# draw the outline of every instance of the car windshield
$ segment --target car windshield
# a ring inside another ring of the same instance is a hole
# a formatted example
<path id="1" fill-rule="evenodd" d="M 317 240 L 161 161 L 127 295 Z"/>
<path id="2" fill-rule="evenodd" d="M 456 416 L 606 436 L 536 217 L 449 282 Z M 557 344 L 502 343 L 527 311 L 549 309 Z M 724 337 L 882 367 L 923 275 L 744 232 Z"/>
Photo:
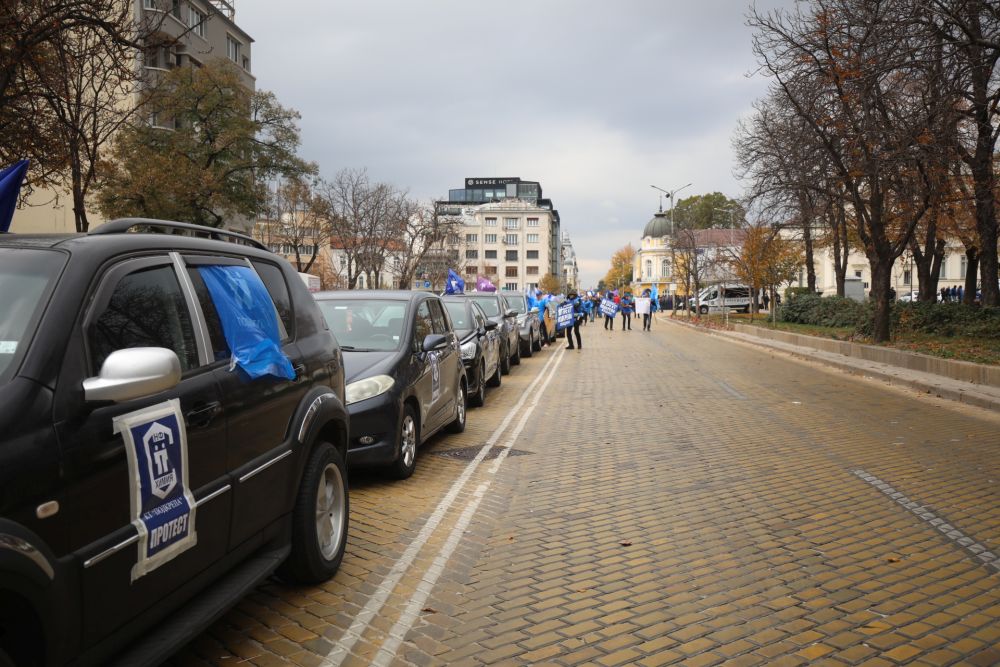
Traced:
<path id="1" fill-rule="evenodd" d="M 474 297 L 474 300 L 481 306 L 488 317 L 494 317 L 499 316 L 500 313 L 497 298 L 494 296 L 488 296 L 484 297 Z"/>
<path id="2" fill-rule="evenodd" d="M 467 311 L 467 304 L 461 301 L 444 301 L 444 304 L 453 324 L 455 330 L 468 330 L 474 328 L 469 314 Z"/>
<path id="3" fill-rule="evenodd" d="M 346 351 L 391 351 L 399 349 L 403 335 L 407 302 L 386 300 L 334 299 L 316 299 L 319 307 L 342 349 Z"/>
<path id="4" fill-rule="evenodd" d="M 519 296 L 508 296 L 507 300 L 511 309 L 515 311 L 519 314 L 524 314 L 527 310 L 525 300 L 522 296 L 518 295 Z"/>
<path id="5" fill-rule="evenodd" d="M 61 253 L 41 250 L 13 249 L 0 249 L 0 383 L 7 383 L 16 369 L 16 364 L 33 337 L 38 320 L 46 302 L 46 297 L 65 261 L 65 256 Z"/>

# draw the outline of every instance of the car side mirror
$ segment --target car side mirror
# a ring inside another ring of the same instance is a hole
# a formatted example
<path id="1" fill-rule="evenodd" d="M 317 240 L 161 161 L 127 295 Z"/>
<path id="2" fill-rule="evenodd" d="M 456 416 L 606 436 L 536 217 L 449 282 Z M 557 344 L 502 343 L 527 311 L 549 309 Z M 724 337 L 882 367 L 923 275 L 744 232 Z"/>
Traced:
<path id="1" fill-rule="evenodd" d="M 158 347 L 139 347 L 114 351 L 105 359 L 98 376 L 84 380 L 83 385 L 85 401 L 106 401 L 123 402 L 158 393 L 174 387 L 178 384 L 181 378 L 181 369 L 178 357 L 172 350 Z"/>
<path id="2" fill-rule="evenodd" d="M 510 318 L 516 318 L 517 314 L 517 310 L 510 309 L 505 312 L 505 317 Z"/>
<path id="3" fill-rule="evenodd" d="M 428 334 L 423 341 L 422 348 L 424 352 L 430 352 L 444 349 L 447 345 L 447 339 L 444 335 L 438 334 Z"/>
<path id="4" fill-rule="evenodd" d="M 490 320 L 485 323 L 485 331 L 491 331 L 495 330 L 499 327 L 499 323 Z"/>

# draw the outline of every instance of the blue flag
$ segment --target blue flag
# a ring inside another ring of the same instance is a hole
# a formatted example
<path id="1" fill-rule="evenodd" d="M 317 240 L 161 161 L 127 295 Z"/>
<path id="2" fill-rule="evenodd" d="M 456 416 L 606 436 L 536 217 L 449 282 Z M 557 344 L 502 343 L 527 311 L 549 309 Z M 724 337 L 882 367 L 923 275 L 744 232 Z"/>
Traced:
<path id="1" fill-rule="evenodd" d="M 14 211 L 16 207 L 21 185 L 23 181 L 29 165 L 29 160 L 22 160 L 0 172 L 0 232 L 7 232 L 10 227 Z"/>
<path id="2" fill-rule="evenodd" d="M 652 288 L 650 296 L 651 298 L 651 312 L 657 312 L 659 307 L 658 300 L 658 286 L 654 285 Z"/>
<path id="3" fill-rule="evenodd" d="M 449 269 L 446 283 L 445 292 L 447 294 L 459 294 L 464 293 L 465 282 L 458 273 L 451 269 Z"/>

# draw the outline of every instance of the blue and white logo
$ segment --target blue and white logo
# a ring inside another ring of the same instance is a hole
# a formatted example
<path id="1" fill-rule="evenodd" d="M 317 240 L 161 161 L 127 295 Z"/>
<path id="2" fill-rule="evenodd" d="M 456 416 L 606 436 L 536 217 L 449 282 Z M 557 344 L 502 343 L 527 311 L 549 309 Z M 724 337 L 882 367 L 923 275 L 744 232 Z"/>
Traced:
<path id="1" fill-rule="evenodd" d="M 147 430 L 142 440 L 144 445 L 152 494 L 161 499 L 165 498 L 175 487 L 177 483 L 177 472 L 170 458 L 169 446 L 174 445 L 175 441 L 174 431 L 155 421 Z"/>

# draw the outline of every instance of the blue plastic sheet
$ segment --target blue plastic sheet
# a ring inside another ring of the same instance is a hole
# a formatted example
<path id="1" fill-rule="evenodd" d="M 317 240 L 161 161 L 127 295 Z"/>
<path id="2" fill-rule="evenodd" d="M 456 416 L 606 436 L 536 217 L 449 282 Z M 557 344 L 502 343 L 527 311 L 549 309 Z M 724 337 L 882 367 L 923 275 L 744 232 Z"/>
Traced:
<path id="1" fill-rule="evenodd" d="M 234 365 L 239 367 L 253 379 L 268 375 L 290 380 L 296 377 L 290 362 L 281 349 L 277 314 L 266 288 L 257 273 L 247 266 L 227 266 L 201 266 L 198 269 L 215 304 L 221 321 L 224 336 L 232 352 Z"/>

